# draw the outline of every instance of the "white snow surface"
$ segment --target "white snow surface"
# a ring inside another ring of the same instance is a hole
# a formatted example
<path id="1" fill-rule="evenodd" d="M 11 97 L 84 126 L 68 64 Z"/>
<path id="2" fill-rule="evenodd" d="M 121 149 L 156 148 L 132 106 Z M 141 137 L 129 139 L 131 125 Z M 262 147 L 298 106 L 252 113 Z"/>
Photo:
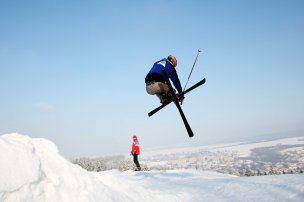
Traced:
<path id="1" fill-rule="evenodd" d="M 233 151 L 237 153 L 239 157 L 247 157 L 251 155 L 253 149 L 261 148 L 266 147 L 270 147 L 278 145 L 302 145 L 304 144 L 304 138 L 302 137 L 294 137 L 290 138 L 285 138 L 276 140 L 254 143 L 238 142 L 234 143 L 224 144 L 209 145 L 205 146 L 187 147 L 182 147 L 167 149 L 152 149 L 149 151 L 145 151 L 145 157 L 152 157 L 156 155 L 166 154 L 181 153 L 188 153 L 186 152 L 190 153 L 200 151 Z M 302 146 L 298 148 L 303 150 Z"/>
<path id="2" fill-rule="evenodd" d="M 129 171 L 121 172 L 117 170 L 112 170 L 98 173 L 94 172 L 88 172 L 77 165 L 73 164 L 60 155 L 58 150 L 55 144 L 48 140 L 40 138 L 34 138 L 14 133 L 16 134 L 7 134 L 0 136 L 0 202 L 22 202 L 26 201 L 31 202 L 41 201 L 46 202 L 72 202 L 129 201 L 164 201 L 168 202 L 173 201 L 248 201 L 300 201 L 304 201 L 304 174 L 268 176 L 239 177 L 212 172 L 189 170 L 153 171 L 143 171 L 137 172 Z"/>

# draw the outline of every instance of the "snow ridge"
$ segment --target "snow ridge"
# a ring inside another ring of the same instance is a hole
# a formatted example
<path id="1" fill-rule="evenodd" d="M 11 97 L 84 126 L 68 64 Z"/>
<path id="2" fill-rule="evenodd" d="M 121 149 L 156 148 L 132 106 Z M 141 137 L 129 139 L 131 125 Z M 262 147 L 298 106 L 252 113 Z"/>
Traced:
<path id="1" fill-rule="evenodd" d="M 184 169 L 164 171 L 145 171 L 137 172 L 129 171 L 121 172 L 117 170 L 112 170 L 101 172 L 89 172 L 63 158 L 59 153 L 55 144 L 48 140 L 40 138 L 32 138 L 18 134 L 7 134 L 0 137 L 0 201 L 3 202 L 72 202 L 89 202 L 112 201 L 118 202 L 125 201 L 164 201 L 168 202 L 185 201 L 238 201 L 281 202 L 289 201 L 300 202 L 304 201 L 304 176 L 303 174 L 244 177 L 240 177 L 212 172 Z"/>
<path id="2" fill-rule="evenodd" d="M 40 138 L 36 139 L 31 139 L 30 137 L 17 134 L 1 135 L 0 142 L 0 162 L 5 162 L 0 164 L 0 201 L 101 201 L 105 200 L 109 201 L 113 192 L 105 185 L 92 173 L 86 171 L 78 166 L 74 165 L 59 155 L 56 145 L 48 140 Z M 116 194 L 118 199 L 121 194 Z"/>

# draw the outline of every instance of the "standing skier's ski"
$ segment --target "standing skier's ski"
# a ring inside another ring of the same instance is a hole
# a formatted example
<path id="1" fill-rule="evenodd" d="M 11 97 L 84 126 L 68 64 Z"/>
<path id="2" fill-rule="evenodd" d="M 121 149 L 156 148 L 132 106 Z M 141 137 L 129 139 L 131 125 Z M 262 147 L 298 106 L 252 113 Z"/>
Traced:
<path id="1" fill-rule="evenodd" d="M 184 95 L 194 89 L 198 87 L 206 82 L 206 81 L 205 77 L 204 79 L 195 84 L 186 90 L 181 93 L 180 95 Z M 170 100 L 170 101 L 163 104 L 156 108 L 150 112 L 148 114 L 149 118 L 151 116 L 166 106 L 172 102 L 172 100 Z"/>
<path id="2" fill-rule="evenodd" d="M 165 69 L 163 69 L 162 72 L 166 82 L 168 84 L 170 91 L 171 94 L 174 102 L 176 106 L 178 109 L 183 121 L 188 133 L 189 137 L 193 137 L 194 135 L 192 130 L 182 110 L 178 100 L 176 96 L 172 86 L 170 82 L 167 74 Z"/>

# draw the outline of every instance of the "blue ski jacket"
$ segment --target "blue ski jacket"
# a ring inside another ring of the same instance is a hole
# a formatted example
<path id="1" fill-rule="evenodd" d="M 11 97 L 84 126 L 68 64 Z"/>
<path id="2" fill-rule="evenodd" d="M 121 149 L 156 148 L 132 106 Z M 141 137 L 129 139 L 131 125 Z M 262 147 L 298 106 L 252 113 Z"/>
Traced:
<path id="1" fill-rule="evenodd" d="M 178 92 L 179 93 L 183 92 L 182 91 L 182 87 L 175 68 L 171 65 L 170 61 L 165 58 L 161 60 L 154 63 L 152 67 L 146 77 L 145 80 L 146 83 L 152 81 L 161 82 L 165 83 L 165 79 L 163 78 L 162 71 L 165 68 L 167 74 L 169 78 L 173 83 L 174 86 Z"/>

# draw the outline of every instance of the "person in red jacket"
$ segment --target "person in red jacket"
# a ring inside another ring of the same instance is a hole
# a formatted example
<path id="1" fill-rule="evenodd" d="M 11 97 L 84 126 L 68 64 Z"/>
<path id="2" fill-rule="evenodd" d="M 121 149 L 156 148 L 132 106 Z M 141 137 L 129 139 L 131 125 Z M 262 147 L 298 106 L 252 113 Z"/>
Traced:
<path id="1" fill-rule="evenodd" d="M 133 141 L 132 146 L 131 155 L 133 155 L 133 160 L 136 166 L 135 172 L 136 171 L 140 171 L 141 169 L 140 165 L 138 161 L 138 156 L 140 153 L 140 148 L 137 136 L 135 135 L 133 135 Z"/>

